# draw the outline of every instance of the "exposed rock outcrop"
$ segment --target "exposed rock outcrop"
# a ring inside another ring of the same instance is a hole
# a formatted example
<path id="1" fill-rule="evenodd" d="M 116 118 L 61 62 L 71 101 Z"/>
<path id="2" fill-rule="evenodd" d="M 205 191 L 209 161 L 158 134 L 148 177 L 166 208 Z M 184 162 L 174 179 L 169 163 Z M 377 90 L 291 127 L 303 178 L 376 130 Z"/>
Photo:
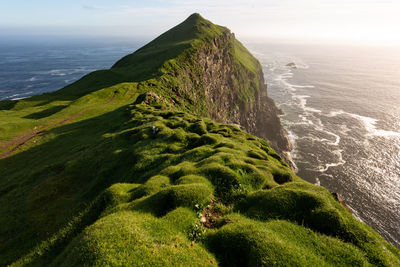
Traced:
<path id="1" fill-rule="evenodd" d="M 261 65 L 257 61 L 257 69 L 255 73 L 240 65 L 233 54 L 235 42 L 237 42 L 233 33 L 226 31 L 225 33 L 213 39 L 210 45 L 206 45 L 198 52 L 198 63 L 201 70 L 200 81 L 203 87 L 207 104 L 208 116 L 212 119 L 221 122 L 240 125 L 248 132 L 262 138 L 267 139 L 272 147 L 285 158 L 286 163 L 291 164 L 290 160 L 285 151 L 290 151 L 292 148 L 286 132 L 282 126 L 278 116 L 281 112 L 276 106 L 273 100 L 267 96 L 267 86 L 265 83 Z M 250 97 L 247 100 L 242 97 L 243 92 L 249 92 Z"/>
<path id="2" fill-rule="evenodd" d="M 296 69 L 297 67 L 297 65 L 293 62 L 286 64 L 287 67 L 292 67 L 290 68 Z"/>
<path id="3" fill-rule="evenodd" d="M 331 193 L 332 195 L 335 199 L 337 201 L 349 212 L 352 214 L 352 212 L 350 208 L 345 202 L 339 193 L 333 192 Z"/>

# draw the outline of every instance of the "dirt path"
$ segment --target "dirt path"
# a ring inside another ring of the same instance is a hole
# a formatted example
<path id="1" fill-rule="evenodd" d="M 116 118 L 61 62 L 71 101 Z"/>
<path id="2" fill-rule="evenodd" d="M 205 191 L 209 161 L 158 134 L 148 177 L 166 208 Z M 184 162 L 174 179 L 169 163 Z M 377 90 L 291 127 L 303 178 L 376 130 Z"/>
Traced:
<path id="1" fill-rule="evenodd" d="M 105 103 L 98 105 L 93 106 L 79 112 L 59 121 L 55 123 L 49 125 L 43 124 L 35 127 L 32 132 L 23 136 L 17 138 L 7 143 L 2 145 L 0 148 L 0 150 L 5 148 L 8 147 L 12 146 L 12 148 L 5 152 L 1 154 L 0 155 L 0 159 L 6 158 L 14 152 L 20 147 L 28 141 L 35 137 L 36 136 L 48 130 L 63 124 L 75 118 L 80 116 L 85 113 L 97 107 L 106 105 L 112 102 L 113 101 L 116 94 L 116 92 L 115 91 L 111 98 L 106 101 Z"/>

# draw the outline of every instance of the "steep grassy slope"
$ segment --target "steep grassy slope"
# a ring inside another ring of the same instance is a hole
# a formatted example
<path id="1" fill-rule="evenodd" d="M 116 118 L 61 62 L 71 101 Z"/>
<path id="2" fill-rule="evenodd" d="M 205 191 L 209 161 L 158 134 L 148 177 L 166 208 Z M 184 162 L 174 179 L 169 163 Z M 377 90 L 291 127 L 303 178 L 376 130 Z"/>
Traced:
<path id="1" fill-rule="evenodd" d="M 369 265 L 400 266 L 400 252 L 380 237 L 373 229 L 358 221 L 323 188 L 309 184 L 298 178 L 268 143 L 230 124 L 217 123 L 207 117 L 217 118 L 220 111 L 209 103 L 216 86 L 208 80 L 214 74 L 206 72 L 202 60 L 214 54 L 236 79 L 226 84 L 219 65 L 209 69 L 221 74 L 219 78 L 226 93 L 231 93 L 238 108 L 230 118 L 250 110 L 255 114 L 261 92 L 259 65 L 225 28 L 213 25 L 196 14 L 131 55 L 120 60 L 111 69 L 92 73 L 73 84 L 56 92 L 17 101 L 0 102 L 0 153 L 13 152 L 0 159 L 0 265 L 68 266 L 95 265 L 245 266 L 270 265 L 311 265 L 315 266 L 344 265 L 360 266 Z M 218 52 L 225 41 L 227 53 Z M 28 136 L 21 145 L 19 136 Z"/>

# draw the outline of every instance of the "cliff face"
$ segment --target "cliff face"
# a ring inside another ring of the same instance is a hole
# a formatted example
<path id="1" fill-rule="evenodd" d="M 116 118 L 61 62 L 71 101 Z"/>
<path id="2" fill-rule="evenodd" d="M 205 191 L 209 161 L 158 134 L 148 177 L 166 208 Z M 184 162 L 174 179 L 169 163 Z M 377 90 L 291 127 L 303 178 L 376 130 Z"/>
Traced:
<path id="1" fill-rule="evenodd" d="M 257 71 L 254 73 L 240 65 L 236 62 L 232 53 L 236 40 L 234 34 L 228 32 L 212 40 L 211 45 L 207 46 L 200 50 L 199 57 L 199 62 L 202 72 L 201 79 L 205 92 L 209 117 L 217 121 L 241 125 L 246 131 L 259 137 L 268 140 L 271 146 L 280 153 L 291 150 L 291 146 L 286 133 L 280 122 L 278 115 L 280 111 L 276 107 L 274 101 L 267 96 L 267 87 L 265 83 L 261 66 L 257 61 Z M 240 94 L 240 90 L 251 90 L 252 94 L 249 99 L 241 99 Z"/>

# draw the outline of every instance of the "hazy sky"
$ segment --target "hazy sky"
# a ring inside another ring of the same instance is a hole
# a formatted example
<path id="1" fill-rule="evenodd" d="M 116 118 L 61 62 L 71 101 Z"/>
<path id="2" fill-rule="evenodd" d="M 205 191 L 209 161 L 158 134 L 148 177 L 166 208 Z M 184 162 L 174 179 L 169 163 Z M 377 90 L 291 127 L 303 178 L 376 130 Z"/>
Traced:
<path id="1" fill-rule="evenodd" d="M 70 0 L 66 1 L 50 0 L 0 0 L 0 34 L 49 34 L 72 35 L 76 34 L 105 35 L 158 35 L 183 20 L 192 13 L 198 12 L 203 16 L 218 24 L 227 26 L 240 37 L 294 38 L 327 40 L 339 40 L 349 42 L 364 42 L 373 43 L 400 44 L 400 0 L 249 0 L 245 1 L 241 0 L 149 0 L 145 1 L 127 0 Z"/>

